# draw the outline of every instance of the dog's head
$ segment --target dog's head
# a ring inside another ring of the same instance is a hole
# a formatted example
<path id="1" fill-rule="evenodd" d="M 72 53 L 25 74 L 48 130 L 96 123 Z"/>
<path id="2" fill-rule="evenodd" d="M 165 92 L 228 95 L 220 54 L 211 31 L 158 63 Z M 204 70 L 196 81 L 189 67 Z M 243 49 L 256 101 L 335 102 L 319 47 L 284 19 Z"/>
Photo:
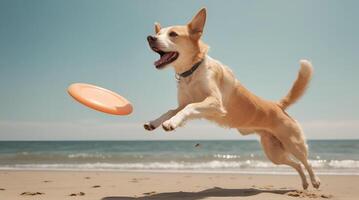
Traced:
<path id="1" fill-rule="evenodd" d="M 187 64 L 191 62 L 201 51 L 201 46 L 200 39 L 203 32 L 204 27 L 206 19 L 206 9 L 202 8 L 190 22 L 186 25 L 177 26 L 173 26 L 162 28 L 159 23 L 155 23 L 155 35 L 153 36 L 151 35 L 147 37 L 148 42 L 151 49 L 156 52 L 160 55 L 160 59 L 154 62 L 157 69 L 161 69 L 165 67 L 170 64 L 174 66 L 183 64 Z"/>

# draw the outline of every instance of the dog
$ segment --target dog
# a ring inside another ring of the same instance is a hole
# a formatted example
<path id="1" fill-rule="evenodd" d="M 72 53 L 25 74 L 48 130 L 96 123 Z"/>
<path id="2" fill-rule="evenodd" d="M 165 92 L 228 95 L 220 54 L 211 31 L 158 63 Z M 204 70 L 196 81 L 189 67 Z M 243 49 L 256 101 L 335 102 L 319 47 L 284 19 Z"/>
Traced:
<path id="1" fill-rule="evenodd" d="M 147 37 L 150 48 L 159 54 L 161 58 L 153 63 L 157 69 L 163 69 L 170 65 L 174 67 L 178 81 L 178 107 L 170 110 L 158 118 L 144 124 L 145 129 L 151 131 L 162 125 L 164 131 L 172 131 L 181 126 L 188 120 L 202 118 L 212 121 L 223 127 L 235 128 L 243 135 L 258 134 L 265 153 L 269 160 L 278 165 L 283 164 L 294 168 L 300 175 L 303 188 L 308 189 L 308 183 L 301 164 L 305 167 L 309 174 L 311 182 L 314 188 L 319 188 L 320 180 L 314 173 L 312 167 L 308 161 L 308 149 L 304 135 L 299 123 L 288 114 L 285 110 L 299 99 L 305 92 L 311 79 L 313 72 L 312 64 L 306 60 L 301 60 L 298 76 L 288 94 L 278 102 L 269 101 L 257 96 L 244 87 L 234 76 L 233 72 L 224 64 L 208 56 L 208 45 L 201 40 L 206 20 L 206 9 L 202 8 L 192 19 L 189 24 L 162 28 L 159 23 L 155 23 L 155 34 Z"/>

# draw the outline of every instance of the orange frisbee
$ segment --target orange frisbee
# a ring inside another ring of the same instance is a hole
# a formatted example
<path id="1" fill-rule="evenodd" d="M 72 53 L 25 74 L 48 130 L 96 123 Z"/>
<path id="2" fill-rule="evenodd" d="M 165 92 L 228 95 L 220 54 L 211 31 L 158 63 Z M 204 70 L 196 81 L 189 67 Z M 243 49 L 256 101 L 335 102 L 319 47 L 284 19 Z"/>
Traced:
<path id="1" fill-rule="evenodd" d="M 76 100 L 84 105 L 96 110 L 110 114 L 119 115 L 127 115 L 131 113 L 133 109 L 131 104 L 128 100 L 116 93 L 106 89 L 94 85 L 82 83 L 74 83 L 68 87 L 68 93 Z"/>

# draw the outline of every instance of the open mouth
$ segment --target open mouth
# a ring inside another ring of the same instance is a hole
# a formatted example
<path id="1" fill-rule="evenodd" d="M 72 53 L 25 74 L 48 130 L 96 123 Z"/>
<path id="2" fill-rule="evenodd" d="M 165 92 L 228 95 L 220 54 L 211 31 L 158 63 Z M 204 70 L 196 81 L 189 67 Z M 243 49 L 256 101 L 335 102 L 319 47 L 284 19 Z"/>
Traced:
<path id="1" fill-rule="evenodd" d="M 154 47 L 152 47 L 152 50 L 156 52 L 160 55 L 160 59 L 154 62 L 154 66 L 155 65 L 157 69 L 159 69 L 171 63 L 177 59 L 179 54 L 180 53 L 172 51 L 170 52 L 165 52 Z"/>

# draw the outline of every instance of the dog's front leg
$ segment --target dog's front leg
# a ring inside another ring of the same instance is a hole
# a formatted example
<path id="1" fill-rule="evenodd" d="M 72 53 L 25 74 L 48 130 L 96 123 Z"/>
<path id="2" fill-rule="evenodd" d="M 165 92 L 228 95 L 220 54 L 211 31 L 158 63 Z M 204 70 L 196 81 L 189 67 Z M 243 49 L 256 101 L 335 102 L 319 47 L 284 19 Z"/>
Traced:
<path id="1" fill-rule="evenodd" d="M 208 117 L 215 116 L 223 116 L 227 113 L 223 106 L 221 101 L 217 98 L 213 96 L 209 96 L 205 100 L 201 102 L 188 104 L 185 108 L 181 110 L 175 115 L 168 120 L 163 123 L 162 126 L 165 131 L 171 131 L 178 127 L 183 125 L 187 120 L 192 119 Z"/>
<path id="2" fill-rule="evenodd" d="M 158 118 L 154 120 L 148 122 L 144 124 L 144 128 L 149 131 L 151 131 L 155 129 L 159 126 L 165 121 L 169 119 L 175 115 L 177 114 L 177 112 L 181 109 L 180 107 L 175 109 L 174 109 L 167 112 L 163 114 Z"/>

